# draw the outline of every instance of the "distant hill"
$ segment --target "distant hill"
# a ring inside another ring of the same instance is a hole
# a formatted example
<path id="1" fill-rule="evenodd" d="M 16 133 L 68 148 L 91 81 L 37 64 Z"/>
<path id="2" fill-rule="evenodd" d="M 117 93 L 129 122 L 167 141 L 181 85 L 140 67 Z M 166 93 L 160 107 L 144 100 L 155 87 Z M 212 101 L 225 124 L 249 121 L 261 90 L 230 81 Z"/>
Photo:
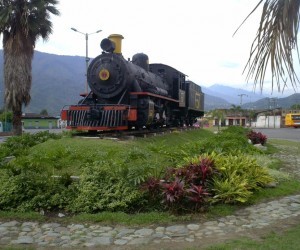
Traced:
<path id="1" fill-rule="evenodd" d="M 35 51 L 32 67 L 32 76 L 31 101 L 28 107 L 22 110 L 28 113 L 39 113 L 43 109 L 47 109 L 48 113 L 52 115 L 59 115 L 61 109 L 65 105 L 77 103 L 80 98 L 79 94 L 85 91 L 85 58 L 77 56 L 65 56 L 49 54 Z M 4 88 L 3 77 L 3 58 L 2 51 L 0 51 L 0 108 L 3 103 L 3 92 Z"/>
<path id="2" fill-rule="evenodd" d="M 32 82 L 31 95 L 31 104 L 22 111 L 29 113 L 40 113 L 41 110 L 46 109 L 50 115 L 59 115 L 61 109 L 66 105 L 75 104 L 82 98 L 78 95 L 84 91 L 86 82 L 85 79 L 85 57 L 73 56 L 64 56 L 45 53 L 35 51 L 32 68 L 33 78 Z M 271 100 L 264 96 L 238 88 L 230 87 L 218 84 L 207 87 L 202 86 L 202 90 L 205 94 L 205 111 L 220 108 L 230 108 L 232 104 L 239 105 L 241 100 L 239 95 L 243 94 L 248 96 L 243 96 L 243 108 L 266 108 Z M 276 104 L 285 107 L 289 107 L 293 104 L 300 103 L 299 94 L 295 94 L 289 97 L 276 99 Z M 4 91 L 3 76 L 3 53 L 0 49 L 0 109 L 3 105 L 3 95 Z"/>
<path id="3" fill-rule="evenodd" d="M 300 93 L 296 93 L 287 97 L 279 98 L 264 98 L 259 100 L 255 102 L 250 103 L 246 103 L 243 105 L 242 106 L 243 109 L 270 109 L 279 108 L 288 109 L 294 104 L 300 104 Z"/>
<path id="4" fill-rule="evenodd" d="M 215 84 L 209 87 L 203 88 L 202 88 L 205 93 L 208 94 L 215 96 L 221 97 L 228 102 L 235 105 L 240 105 L 241 103 L 241 94 L 242 96 L 242 103 L 251 102 L 249 101 L 254 102 L 258 100 L 266 97 L 266 96 L 249 91 L 239 88 L 235 88 L 219 84 Z"/>
<path id="5" fill-rule="evenodd" d="M 206 112 L 208 110 L 212 110 L 218 108 L 229 108 L 231 107 L 231 103 L 230 103 L 223 99 L 223 98 L 211 95 L 210 95 L 206 93 L 202 90 L 205 94 L 204 104 Z"/>

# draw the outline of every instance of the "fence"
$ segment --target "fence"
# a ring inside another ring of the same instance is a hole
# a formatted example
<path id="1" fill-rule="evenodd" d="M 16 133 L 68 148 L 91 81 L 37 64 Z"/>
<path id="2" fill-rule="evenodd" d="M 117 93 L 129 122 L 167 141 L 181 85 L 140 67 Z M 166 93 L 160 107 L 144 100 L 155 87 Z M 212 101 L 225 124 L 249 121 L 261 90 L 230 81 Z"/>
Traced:
<path id="1" fill-rule="evenodd" d="M 7 122 L 0 122 L 0 132 L 10 132 L 12 129 L 12 124 Z"/>

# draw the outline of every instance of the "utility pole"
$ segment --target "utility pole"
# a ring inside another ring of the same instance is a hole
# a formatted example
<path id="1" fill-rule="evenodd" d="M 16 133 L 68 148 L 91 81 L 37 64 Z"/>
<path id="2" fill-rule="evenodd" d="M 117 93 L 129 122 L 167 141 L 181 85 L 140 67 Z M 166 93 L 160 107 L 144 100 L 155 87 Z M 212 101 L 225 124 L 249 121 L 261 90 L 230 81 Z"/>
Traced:
<path id="1" fill-rule="evenodd" d="M 245 94 L 240 94 L 237 96 L 240 96 L 240 106 L 242 109 L 242 100 L 243 96 L 249 96 Z M 242 126 L 242 122 L 241 113 L 240 116 L 240 126 Z M 246 121 L 245 120 L 245 122 L 246 122 Z"/>
<path id="2" fill-rule="evenodd" d="M 275 128 L 276 127 L 275 124 L 275 111 L 277 98 L 270 98 L 269 101 L 269 107 L 271 111 L 271 107 L 272 107 L 273 119 L 273 124 L 274 122 L 273 126 Z M 272 101 L 273 105 L 273 107 L 271 104 Z"/>
<path id="3" fill-rule="evenodd" d="M 242 100 L 243 96 L 247 96 L 248 98 L 248 95 L 244 94 L 240 94 L 237 96 L 240 96 L 240 104 L 242 107 Z"/>

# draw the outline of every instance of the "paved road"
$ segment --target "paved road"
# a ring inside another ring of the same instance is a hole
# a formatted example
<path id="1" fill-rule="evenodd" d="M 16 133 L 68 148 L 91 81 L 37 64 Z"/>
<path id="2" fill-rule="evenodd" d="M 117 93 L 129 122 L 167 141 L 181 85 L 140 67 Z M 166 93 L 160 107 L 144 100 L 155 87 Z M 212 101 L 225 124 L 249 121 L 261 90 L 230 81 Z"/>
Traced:
<path id="1" fill-rule="evenodd" d="M 295 141 L 300 141 L 300 129 L 290 128 L 283 128 L 277 129 L 263 128 L 259 129 L 257 128 L 253 130 L 260 132 L 264 134 L 270 139 L 283 139 Z"/>

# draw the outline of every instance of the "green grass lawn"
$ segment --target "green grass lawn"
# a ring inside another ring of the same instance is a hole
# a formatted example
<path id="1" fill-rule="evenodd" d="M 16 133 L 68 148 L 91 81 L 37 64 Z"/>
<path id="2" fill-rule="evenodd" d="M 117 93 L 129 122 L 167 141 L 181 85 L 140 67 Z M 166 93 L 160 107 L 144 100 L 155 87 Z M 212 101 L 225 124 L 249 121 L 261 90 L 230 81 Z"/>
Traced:
<path id="1" fill-rule="evenodd" d="M 239 249 L 248 250 L 298 250 L 300 245 L 300 225 L 289 228 L 291 229 L 284 231 L 280 233 L 276 232 L 272 232 L 262 237 L 258 240 L 253 240 L 246 238 L 240 238 L 235 240 L 231 240 L 225 243 L 216 245 L 206 248 L 208 250 L 241 250 Z M 193 250 L 192 248 L 188 250 Z"/>
<path id="2" fill-rule="evenodd" d="M 201 141 L 214 135 L 209 131 L 201 129 L 187 132 L 174 132 L 170 134 L 157 136 L 149 138 L 138 138 L 134 140 L 123 141 L 106 139 L 82 138 L 79 137 L 73 138 L 64 137 L 58 140 L 49 140 L 43 143 L 30 148 L 28 155 L 26 157 L 42 167 L 51 168 L 54 175 L 58 175 L 67 171 L 70 175 L 80 175 L 82 167 L 88 164 L 107 161 L 114 165 L 121 164 L 129 165 L 133 168 L 138 168 L 142 169 L 149 168 L 153 169 L 176 164 L 182 160 L 182 156 L 188 156 L 187 148 L 193 144 Z"/>

